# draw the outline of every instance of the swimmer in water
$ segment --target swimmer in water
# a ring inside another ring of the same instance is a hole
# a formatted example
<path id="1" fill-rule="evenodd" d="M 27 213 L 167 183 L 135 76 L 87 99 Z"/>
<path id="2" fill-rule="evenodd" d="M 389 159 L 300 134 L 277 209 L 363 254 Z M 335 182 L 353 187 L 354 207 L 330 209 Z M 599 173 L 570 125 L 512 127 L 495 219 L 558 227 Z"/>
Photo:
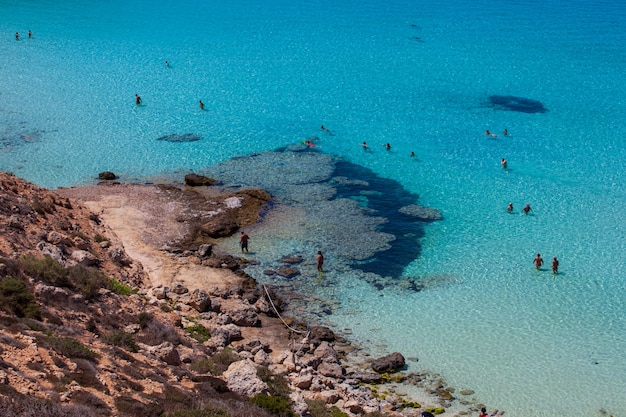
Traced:
<path id="1" fill-rule="evenodd" d="M 142 104 L 142 100 L 140 96 L 137 94 L 135 95 L 136 101 L 136 105 L 139 106 Z"/>
<path id="2" fill-rule="evenodd" d="M 205 108 L 205 106 L 203 102 L 201 101 L 203 100 L 199 100 L 199 106 L 201 111 L 202 109 L 202 112 Z"/>
<path id="3" fill-rule="evenodd" d="M 495 137 L 493 138 L 497 137 L 497 134 L 492 133 L 488 130 L 486 130 L 485 133 L 485 135 L 491 137 Z"/>
<path id="4" fill-rule="evenodd" d="M 507 168 L 507 163 L 506 159 L 502 158 L 501 159 L 501 164 L 502 168 L 506 170 Z"/>

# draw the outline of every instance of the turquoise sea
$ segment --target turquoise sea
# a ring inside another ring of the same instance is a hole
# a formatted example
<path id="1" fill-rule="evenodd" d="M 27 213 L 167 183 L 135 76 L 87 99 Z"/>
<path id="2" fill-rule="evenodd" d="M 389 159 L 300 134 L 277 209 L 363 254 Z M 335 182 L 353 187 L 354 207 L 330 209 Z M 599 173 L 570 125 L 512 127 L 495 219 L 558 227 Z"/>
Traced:
<path id="1" fill-rule="evenodd" d="M 36 1 L 0 0 L 0 168 L 48 188 L 94 183 L 98 172 L 111 170 L 128 182 L 195 172 L 218 175 L 234 184 L 266 186 L 274 195 L 294 204 L 265 219 L 265 227 L 251 228 L 250 247 L 260 266 L 249 271 L 262 281 L 275 281 L 261 271 L 275 266 L 280 255 L 311 255 L 293 285 L 310 294 L 310 309 L 324 311 L 324 320 L 377 354 L 399 351 L 420 361 L 409 361 L 409 369 L 439 372 L 453 388 L 474 390 L 476 400 L 519 417 L 626 416 L 626 82 L 626 3 L 622 0 L 433 0 L 193 1 Z M 438 208 L 444 220 L 416 224 L 393 217 L 397 203 Z M 305 152 L 276 152 L 313 137 L 316 147 Z M 318 248 L 326 252 L 325 274 L 316 276 L 313 261 Z M 156 140 L 168 135 L 192 133 L 203 139 L 190 142 Z M 402 288 L 408 276 L 425 283 L 421 292 Z M 558 276 L 549 271 L 553 255 L 561 261 Z M 540 272 L 532 264 L 537 252 L 546 260 Z M 520 212 L 526 203 L 533 207 L 528 216 Z M 135 93 L 142 97 L 142 106 L 135 106 Z M 505 210 L 510 201 L 515 206 L 512 215 Z M 226 242 L 236 251 L 237 241 Z"/>

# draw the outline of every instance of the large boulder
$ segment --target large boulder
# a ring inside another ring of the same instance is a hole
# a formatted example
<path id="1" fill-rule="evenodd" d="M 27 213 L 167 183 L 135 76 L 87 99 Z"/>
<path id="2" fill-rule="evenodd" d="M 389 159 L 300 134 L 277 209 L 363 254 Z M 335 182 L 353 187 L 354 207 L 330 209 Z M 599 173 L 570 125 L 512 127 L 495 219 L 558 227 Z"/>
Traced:
<path id="1" fill-rule="evenodd" d="M 250 397 L 268 390 L 268 386 L 257 376 L 257 365 L 253 362 L 249 360 L 233 362 L 226 371 L 222 375 L 226 382 L 229 389 L 234 392 L 245 396 Z"/>
<path id="2" fill-rule="evenodd" d="M 394 372 L 402 369 L 405 365 L 405 358 L 399 352 L 395 352 L 388 355 L 379 358 L 373 361 L 371 366 L 374 371 L 379 373 L 388 372 Z"/>
<path id="3" fill-rule="evenodd" d="M 331 342 L 335 341 L 336 337 L 334 333 L 330 328 L 323 326 L 312 326 L 310 329 L 310 337 L 314 342 L 318 342 L 325 341 Z"/>

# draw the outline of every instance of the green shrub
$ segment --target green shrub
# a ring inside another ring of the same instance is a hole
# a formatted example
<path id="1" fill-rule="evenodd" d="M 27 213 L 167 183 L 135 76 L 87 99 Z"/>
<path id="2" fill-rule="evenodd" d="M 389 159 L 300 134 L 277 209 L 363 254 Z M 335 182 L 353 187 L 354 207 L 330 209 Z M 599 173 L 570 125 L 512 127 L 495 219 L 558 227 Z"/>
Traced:
<path id="1" fill-rule="evenodd" d="M 148 312 L 142 312 L 137 315 L 138 323 L 141 329 L 145 329 L 148 325 L 153 319 L 154 318 L 152 314 Z"/>
<path id="2" fill-rule="evenodd" d="M 69 274 L 66 268 L 54 259 L 48 256 L 41 258 L 37 258 L 32 255 L 28 254 L 23 256 L 19 259 L 19 264 L 23 271 L 29 276 L 42 281 L 47 284 L 59 287 L 72 287 L 68 277 Z"/>
<path id="3" fill-rule="evenodd" d="M 138 348 L 132 335 L 121 330 L 115 330 L 110 333 L 104 337 L 104 340 L 111 345 L 121 347 L 126 349 L 134 353 L 138 352 Z"/>
<path id="4" fill-rule="evenodd" d="M 211 372 L 215 367 L 211 359 L 209 358 L 203 358 L 195 362 L 191 363 L 190 367 L 193 371 L 198 373 L 200 374 L 211 373 Z"/>
<path id="5" fill-rule="evenodd" d="M 208 359 L 209 363 L 207 364 L 210 372 L 213 375 L 220 375 L 227 370 L 230 365 L 240 359 L 238 355 L 230 349 L 227 348 L 217 353 Z"/>
<path id="6" fill-rule="evenodd" d="M 82 294 L 87 300 L 91 300 L 97 297 L 101 288 L 104 288 L 108 289 L 110 285 L 110 279 L 102 272 L 96 269 L 87 267 L 80 265 L 76 265 L 68 268 L 68 278 L 72 287 Z"/>
<path id="7" fill-rule="evenodd" d="M 258 394 L 251 399 L 251 402 L 266 410 L 272 414 L 281 417 L 296 417 L 296 415 L 291 408 L 290 402 L 283 398 L 264 394 L 260 393 L 262 394 Z"/>
<path id="8" fill-rule="evenodd" d="M 32 318 L 37 320 L 41 320 L 42 314 L 34 296 L 23 280 L 10 277 L 6 277 L 0 281 L 0 308 L 6 312 L 14 314 L 18 317 L 23 318 Z"/>
<path id="9" fill-rule="evenodd" d="M 71 338 L 52 336 L 48 336 L 46 340 L 48 344 L 54 351 L 63 356 L 70 358 L 80 358 L 95 361 L 99 356 L 99 355 L 76 340 Z"/>
<path id="10" fill-rule="evenodd" d="M 186 328 L 185 327 L 185 331 L 190 334 L 190 336 L 196 340 L 200 343 L 203 343 L 210 339 L 211 335 L 209 330 L 205 327 L 199 324 L 197 324 Z"/>
<path id="11" fill-rule="evenodd" d="M 335 406 L 327 408 L 324 402 L 320 400 L 311 400 L 305 399 L 308 409 L 309 414 L 313 417 L 349 417 L 348 413 L 344 413 Z"/>
<path id="12" fill-rule="evenodd" d="M 95 242 L 100 243 L 105 242 L 110 240 L 100 234 L 96 234 L 94 237 Z"/>
<path id="13" fill-rule="evenodd" d="M 283 375 L 277 374 L 273 374 L 268 368 L 260 365 L 257 369 L 257 376 L 266 384 L 271 395 L 275 396 L 279 396 L 284 398 L 288 398 L 290 391 L 287 378 Z"/>
<path id="14" fill-rule="evenodd" d="M 130 286 L 119 281 L 114 278 L 109 278 L 109 284 L 108 286 L 110 290 L 117 294 L 122 295 L 128 296 L 137 293 L 137 290 L 134 289 L 130 287 Z"/>
<path id="15" fill-rule="evenodd" d="M 210 406 L 209 408 L 205 408 L 200 410 L 178 410 L 172 413 L 166 413 L 163 417 L 230 417 L 230 414 L 224 410 L 216 407 Z"/>

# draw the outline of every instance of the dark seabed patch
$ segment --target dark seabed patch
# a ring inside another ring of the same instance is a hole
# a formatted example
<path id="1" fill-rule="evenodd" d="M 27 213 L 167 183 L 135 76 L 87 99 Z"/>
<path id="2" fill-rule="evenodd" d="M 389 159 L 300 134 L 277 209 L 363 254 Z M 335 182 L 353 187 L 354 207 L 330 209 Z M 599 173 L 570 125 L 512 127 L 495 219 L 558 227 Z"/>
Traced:
<path id="1" fill-rule="evenodd" d="M 207 169 L 206 175 L 220 179 L 228 187 L 260 187 L 271 193 L 278 203 L 297 208 L 306 212 L 305 220 L 298 227 L 294 226 L 293 236 L 282 236 L 285 240 L 294 241 L 294 252 L 280 254 L 307 257 L 322 247 L 336 269 L 339 263 L 344 264 L 347 268 L 394 279 L 402 278 L 404 268 L 420 256 L 421 248 L 420 240 L 424 235 L 424 226 L 434 219 L 428 209 L 417 206 L 419 195 L 408 192 L 397 181 L 379 177 L 376 173 L 369 169 L 302 146 L 297 146 L 270 152 L 235 158 Z"/>
<path id="2" fill-rule="evenodd" d="M 540 101 L 523 97 L 511 96 L 492 95 L 488 97 L 489 102 L 488 106 L 496 110 L 512 111 L 526 113 L 545 113 L 548 111 Z"/>
<path id="3" fill-rule="evenodd" d="M 330 181 L 337 190 L 336 198 L 349 198 L 361 202 L 361 206 L 365 208 L 368 215 L 383 217 L 386 221 L 378 226 L 378 231 L 392 235 L 396 238 L 389 242 L 389 249 L 376 252 L 375 256 L 353 266 L 365 272 L 370 272 L 382 276 L 400 277 L 405 267 L 417 258 L 421 252 L 420 238 L 424 237 L 424 223 L 415 217 L 403 213 L 400 209 L 405 206 L 413 205 L 417 203 L 419 196 L 404 189 L 401 184 L 394 180 L 380 177 L 369 169 L 346 161 L 337 161 L 334 176 L 358 179 L 360 181 Z M 353 240 L 367 237 L 351 236 Z"/>
<path id="4" fill-rule="evenodd" d="M 187 133 L 183 134 L 172 134 L 159 137 L 157 140 L 162 141 L 173 142 L 177 143 L 182 142 L 189 142 L 198 141 L 202 139 L 202 137 L 198 135 L 191 133 Z"/>

